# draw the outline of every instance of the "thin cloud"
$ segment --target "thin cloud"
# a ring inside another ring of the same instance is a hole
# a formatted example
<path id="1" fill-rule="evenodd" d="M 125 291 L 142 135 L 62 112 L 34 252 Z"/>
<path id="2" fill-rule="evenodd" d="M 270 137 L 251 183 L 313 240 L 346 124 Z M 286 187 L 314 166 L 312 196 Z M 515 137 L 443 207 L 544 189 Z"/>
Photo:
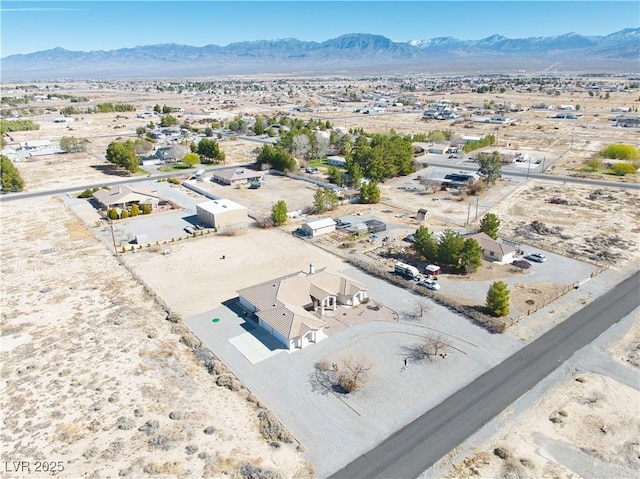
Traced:
<path id="1" fill-rule="evenodd" d="M 63 11 L 80 11 L 83 9 L 69 8 L 65 8 L 43 7 L 26 7 L 22 8 L 0 8 L 0 12 L 4 13 L 9 12 L 42 12 Z"/>

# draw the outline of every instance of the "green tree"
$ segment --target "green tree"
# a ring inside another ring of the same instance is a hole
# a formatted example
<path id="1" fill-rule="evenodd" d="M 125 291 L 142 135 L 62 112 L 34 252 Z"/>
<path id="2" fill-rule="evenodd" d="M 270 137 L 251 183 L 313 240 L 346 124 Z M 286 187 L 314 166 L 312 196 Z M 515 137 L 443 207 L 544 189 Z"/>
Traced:
<path id="1" fill-rule="evenodd" d="M 205 158 L 210 162 L 224 162 L 226 157 L 224 152 L 220 148 L 218 142 L 213 139 L 202 138 L 198 145 L 198 154 Z"/>
<path id="2" fill-rule="evenodd" d="M 360 184 L 363 178 L 363 174 L 362 169 L 360 165 L 354 162 L 350 158 L 346 158 L 346 169 L 348 177 L 348 182 L 352 187 L 357 188 Z"/>
<path id="3" fill-rule="evenodd" d="M 160 126 L 163 127 L 167 127 L 174 126 L 178 124 L 178 120 L 174 117 L 172 115 L 166 114 L 168 115 L 162 115 L 160 121 Z"/>
<path id="4" fill-rule="evenodd" d="M 265 131 L 265 122 L 263 117 L 259 115 L 255 117 L 255 124 L 253 130 L 256 136 L 257 135 L 263 135 Z"/>
<path id="5" fill-rule="evenodd" d="M 297 170 L 298 166 L 291 153 L 281 148 L 277 148 L 269 144 L 265 144 L 260 151 L 256 160 L 259 166 L 268 165 L 277 170 L 285 172 Z"/>
<path id="6" fill-rule="evenodd" d="M 495 183 L 501 176 L 501 165 L 499 152 L 495 151 L 490 155 L 486 153 L 481 153 L 478 155 L 479 173 L 483 175 L 486 184 L 489 185 Z"/>
<path id="7" fill-rule="evenodd" d="M 483 232 L 489 236 L 494 240 L 498 238 L 498 232 L 500 225 L 500 220 L 495 214 L 491 213 L 487 213 L 482 219 L 480 223 L 480 231 Z"/>
<path id="8" fill-rule="evenodd" d="M 116 209 L 115 209 L 112 208 L 107 211 L 107 217 L 112 220 L 115 220 L 120 218 L 119 214 Z"/>
<path id="9" fill-rule="evenodd" d="M 152 207 L 150 204 L 146 203 L 145 202 L 142 206 L 142 213 L 143 215 L 150 214 L 152 211 Z"/>
<path id="10" fill-rule="evenodd" d="M 460 255 L 460 265 L 464 267 L 467 273 L 475 271 L 482 263 L 482 248 L 476 240 L 470 238 L 465 240 Z"/>
<path id="11" fill-rule="evenodd" d="M 147 130 L 146 127 L 142 126 L 140 126 L 136 128 L 136 136 L 137 134 L 140 138 L 141 137 L 145 135 Z"/>
<path id="12" fill-rule="evenodd" d="M 131 216 L 138 216 L 140 213 L 140 209 L 138 205 L 139 204 L 133 203 L 131 207 Z"/>
<path id="13" fill-rule="evenodd" d="M 24 190 L 24 181 L 16 168 L 7 156 L 2 155 L 0 158 L 0 172 L 1 188 L 3 192 L 18 192 Z"/>
<path id="14" fill-rule="evenodd" d="M 418 254 L 425 258 L 428 261 L 436 262 L 438 258 L 438 243 L 436 239 L 425 226 L 420 226 L 416 231 L 414 235 L 414 248 Z"/>
<path id="15" fill-rule="evenodd" d="M 59 144 L 61 149 L 62 149 L 66 152 L 70 153 L 79 152 L 84 152 L 86 149 L 86 140 L 81 139 L 71 136 L 63 136 L 60 140 Z"/>
<path id="16" fill-rule="evenodd" d="M 135 153 L 135 144 L 130 139 L 123 142 L 114 141 L 109 144 L 107 149 L 106 156 L 106 160 L 126 169 L 127 170 L 132 173 L 136 172 L 138 169 L 139 161 Z"/>
<path id="17" fill-rule="evenodd" d="M 279 200 L 273 205 L 272 210 L 271 218 L 275 226 L 279 226 L 285 224 L 287 220 L 287 206 L 285 201 Z"/>
<path id="18" fill-rule="evenodd" d="M 452 265 L 458 267 L 460 263 L 461 254 L 464 246 L 464 239 L 461 234 L 449 228 L 443 231 L 438 244 L 438 261 L 443 264 Z"/>
<path id="19" fill-rule="evenodd" d="M 339 202 L 337 195 L 332 189 L 326 187 L 322 187 L 318 189 L 314 195 L 314 205 L 316 212 L 321 213 L 332 210 L 338 206 Z"/>
<path id="20" fill-rule="evenodd" d="M 130 216 L 128 211 L 126 209 L 122 209 L 121 213 L 120 214 L 120 218 L 123 219 L 128 218 Z"/>
<path id="21" fill-rule="evenodd" d="M 498 317 L 509 315 L 509 308 L 510 292 L 507 284 L 502 281 L 495 281 L 490 287 L 487 293 L 486 300 L 486 305 L 491 314 Z"/>
<path id="22" fill-rule="evenodd" d="M 195 166 L 196 164 L 200 164 L 200 158 L 198 154 L 190 153 L 185 155 L 182 159 L 182 163 L 183 163 L 188 166 L 191 167 Z"/>
<path id="23" fill-rule="evenodd" d="M 330 182 L 335 184 L 339 186 L 343 185 L 343 172 L 334 166 L 329 166 L 328 169 L 328 174 Z"/>
<path id="24" fill-rule="evenodd" d="M 360 191 L 360 202 L 364 204 L 376 204 L 380 202 L 380 190 L 378 184 L 374 182 L 366 182 L 361 185 Z"/>

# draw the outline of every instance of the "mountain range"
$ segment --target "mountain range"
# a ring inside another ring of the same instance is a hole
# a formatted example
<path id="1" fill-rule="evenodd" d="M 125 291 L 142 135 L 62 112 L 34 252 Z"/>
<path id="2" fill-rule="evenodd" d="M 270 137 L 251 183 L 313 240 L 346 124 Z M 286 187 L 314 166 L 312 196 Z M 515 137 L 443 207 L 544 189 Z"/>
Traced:
<path id="1" fill-rule="evenodd" d="M 74 51 L 58 48 L 27 54 L 10 55 L 1 59 L 2 81 L 72 79 L 96 79 L 149 78 L 272 73 L 307 75 L 374 74 L 451 74 L 560 72 L 564 73 L 593 72 L 640 73 L 640 28 L 629 28 L 604 36 L 585 36 L 573 33 L 548 37 L 513 39 L 496 34 L 480 40 L 460 40 L 450 37 L 443 37 L 405 42 L 395 42 L 383 36 L 365 33 L 348 34 L 321 42 L 308 42 L 290 38 L 232 43 L 226 46 L 208 45 L 201 47 L 177 44 L 160 44 L 105 51 Z"/>

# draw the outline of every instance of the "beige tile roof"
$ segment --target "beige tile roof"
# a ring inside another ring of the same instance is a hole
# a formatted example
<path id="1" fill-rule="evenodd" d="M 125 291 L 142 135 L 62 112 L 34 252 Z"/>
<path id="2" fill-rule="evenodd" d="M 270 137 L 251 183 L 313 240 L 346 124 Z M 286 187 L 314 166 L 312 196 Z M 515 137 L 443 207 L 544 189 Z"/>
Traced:
<path id="1" fill-rule="evenodd" d="M 362 290 L 367 290 L 365 285 L 338 273 L 330 273 L 322 270 L 312 274 L 301 272 L 285 276 L 240 290 L 238 294 L 257 308 L 256 315 L 285 337 L 291 339 L 305 334 L 310 330 L 315 330 L 323 327 L 324 321 L 305 309 L 312 304 L 313 299 L 323 300 L 330 296 L 347 295 L 351 296 Z"/>
<path id="2" fill-rule="evenodd" d="M 157 192 L 158 191 L 145 188 L 134 188 L 127 185 L 120 185 L 116 186 L 112 186 L 109 190 L 103 189 L 97 190 L 93 195 L 99 202 L 107 206 L 115 204 L 126 203 L 132 201 L 138 201 L 142 203 L 150 198 L 159 199 Z"/>
<path id="3" fill-rule="evenodd" d="M 508 244 L 502 243 L 497 241 L 493 239 L 484 232 L 474 234 L 466 235 L 465 238 L 468 239 L 472 239 L 476 240 L 482 249 L 497 252 L 499 252 L 501 256 L 503 256 L 509 253 L 516 251 L 516 248 Z"/>

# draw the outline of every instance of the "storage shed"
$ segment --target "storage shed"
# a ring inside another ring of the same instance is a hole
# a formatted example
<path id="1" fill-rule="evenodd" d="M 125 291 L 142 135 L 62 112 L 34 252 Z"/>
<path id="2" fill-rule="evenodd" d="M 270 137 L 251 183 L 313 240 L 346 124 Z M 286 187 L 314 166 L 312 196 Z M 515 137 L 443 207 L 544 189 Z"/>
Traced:
<path id="1" fill-rule="evenodd" d="M 214 228 L 222 229 L 235 226 L 244 226 L 248 223 L 247 208 L 227 199 L 218 199 L 201 203 L 196 205 L 197 216 L 200 221 Z"/>
<path id="2" fill-rule="evenodd" d="M 317 220 L 308 222 L 303 224 L 301 228 L 304 231 L 311 237 L 319 236 L 330 232 L 335 231 L 336 223 L 332 218 L 324 218 Z"/>
<path id="3" fill-rule="evenodd" d="M 376 233 L 381 232 L 386 230 L 386 225 L 384 222 L 374 219 L 366 221 L 365 222 L 370 233 Z"/>

